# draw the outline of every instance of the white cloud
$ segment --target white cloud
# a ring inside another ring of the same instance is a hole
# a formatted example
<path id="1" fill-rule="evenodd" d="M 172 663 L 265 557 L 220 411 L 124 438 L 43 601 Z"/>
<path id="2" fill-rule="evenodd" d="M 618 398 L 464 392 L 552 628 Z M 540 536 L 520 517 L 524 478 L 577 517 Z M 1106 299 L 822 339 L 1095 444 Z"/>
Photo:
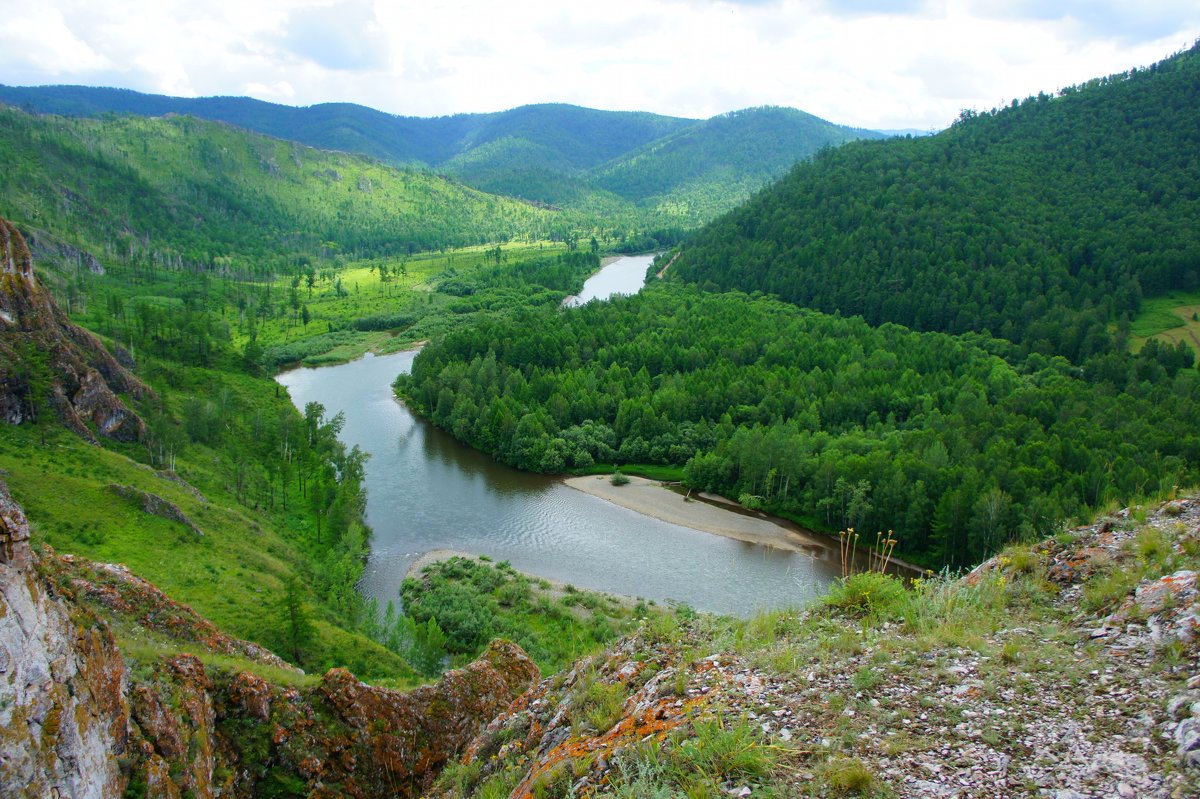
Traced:
<path id="1" fill-rule="evenodd" d="M 981 109 L 1160 59 L 1200 37 L 1200 6 L 1193 1 L 1039 0 L 747 0 L 609 0 L 605 2 L 434 2 L 405 0 L 210 0 L 202 4 L 180 0 L 36 0 L 32 3 L 0 0 L 0 82 L 115 84 L 144 91 L 193 95 L 246 93 L 263 99 L 307 104 L 330 101 L 358 102 L 398 114 L 426 115 L 495 110 L 533 102 L 558 102 L 699 117 L 753 105 L 791 105 L 843 124 L 873 127 L 941 127 L 966 107 Z"/>

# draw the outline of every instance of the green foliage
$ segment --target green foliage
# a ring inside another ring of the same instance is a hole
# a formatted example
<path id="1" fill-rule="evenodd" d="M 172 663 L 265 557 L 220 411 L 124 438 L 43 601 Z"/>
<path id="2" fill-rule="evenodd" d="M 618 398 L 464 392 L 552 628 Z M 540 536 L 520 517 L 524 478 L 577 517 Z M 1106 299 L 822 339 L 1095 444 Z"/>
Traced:
<path id="1" fill-rule="evenodd" d="M 641 221 L 690 227 L 728 210 L 773 178 L 822 148 L 858 138 L 878 138 L 879 133 L 837 126 L 795 109 L 770 107 L 747 109 L 699 121 L 637 112 L 602 111 L 560 104 L 531 105 L 496 113 L 422 119 L 397 117 L 348 103 L 296 108 L 241 98 L 172 98 L 120 90 L 65 86 L 44 87 L 0 87 L 0 101 L 44 113 L 101 118 L 109 111 L 158 117 L 173 113 L 217 121 L 320 148 L 360 153 L 401 168 L 423 163 L 483 191 L 571 210 L 585 217 L 627 229 Z M 652 245 L 622 249 L 631 252 L 653 249 Z M 658 236 L 658 245 L 672 243 Z"/>
<path id="2" fill-rule="evenodd" d="M 1143 296 L 1200 288 L 1200 228 L 1191 223 L 1200 215 L 1200 174 L 1192 160 L 1200 142 L 1195 86 L 1200 69 L 1200 47 L 1155 64 L 1066 89 L 1057 98 L 1041 94 L 986 114 L 965 113 L 959 122 L 936 136 L 850 144 L 822 154 L 692 238 L 669 274 L 707 287 L 765 292 L 802 306 L 864 317 L 871 325 L 894 322 L 920 329 L 954 332 L 990 331 L 1031 351 L 1063 354 L 1080 365 L 1095 359 L 1094 369 L 1104 369 L 1104 355 L 1123 346 L 1106 328 L 1123 314 L 1136 316 Z"/>
<path id="3" fill-rule="evenodd" d="M 516 312 L 455 329 L 426 347 L 397 387 L 410 406 L 461 440 L 512 465 L 539 472 L 594 471 L 599 464 L 656 463 L 683 470 L 688 487 L 746 498 L 765 509 L 825 529 L 893 530 L 898 553 L 932 563 L 971 564 L 1010 541 L 1053 533 L 1061 521 L 1113 498 L 1192 481 L 1200 458 L 1200 384 L 1192 372 L 1127 385 L 1123 391 L 1090 382 L 1064 359 L 1022 354 L 1012 343 L 979 335 L 917 334 L 892 324 L 873 328 L 860 319 L 828 316 L 737 293 L 714 295 L 679 285 L 656 285 L 635 296 L 566 311 Z"/>
<path id="4" fill-rule="evenodd" d="M 899 578 L 873 571 L 857 573 L 834 583 L 822 601 L 828 606 L 856 613 L 875 619 L 890 619 L 902 616 L 909 601 L 909 595 Z"/>
<path id="5" fill-rule="evenodd" d="M 279 627 L 282 634 L 283 647 L 281 651 L 286 652 L 290 660 L 296 663 L 303 662 L 304 653 L 311 644 L 313 637 L 313 629 L 311 620 L 303 604 L 302 590 L 296 577 L 290 576 L 284 579 L 284 591 L 279 608 Z"/>
<path id="6" fill-rule="evenodd" d="M 615 470 L 612 474 L 610 481 L 613 486 L 623 486 L 629 484 L 630 480 L 629 477 L 624 474 L 619 470 Z"/>
<path id="7" fill-rule="evenodd" d="M 701 721 L 677 731 L 661 743 L 655 742 L 623 750 L 615 759 L 615 769 L 611 781 L 612 796 L 629 798 L 688 795 L 717 797 L 724 794 L 726 785 L 754 784 L 754 795 L 772 796 L 779 787 L 770 777 L 777 760 L 777 751 L 765 745 L 754 727 L 747 722 L 726 726 L 716 721 Z"/>
<path id="8" fill-rule="evenodd" d="M 543 239 L 564 233 L 550 213 L 516 201 L 492 197 L 416 170 L 392 168 L 359 156 L 317 150 L 191 117 L 76 119 L 31 116 L 6 108 L 0 110 L 0 150 L 11 167 L 0 178 L 0 215 L 73 241 L 89 242 L 132 263 L 204 273 L 245 272 L 261 275 L 303 261 L 326 265 L 348 255 L 359 257 L 408 254 L 418 250 L 520 238 Z M 72 202 L 61 203 L 62 187 L 71 187 Z"/>
<path id="9" fill-rule="evenodd" d="M 689 226 L 709 220 L 728 210 L 800 161 L 809 158 L 823 148 L 836 146 L 855 139 L 880 137 L 879 133 L 839 126 L 792 108 L 762 107 L 731 112 L 702 121 L 652 142 L 594 171 L 594 184 L 645 207 L 657 208 L 662 215 L 678 218 Z"/>
<path id="10" fill-rule="evenodd" d="M 578 702 L 577 712 L 594 731 L 601 734 L 609 730 L 621 719 L 627 696 L 627 690 L 620 683 L 612 684 L 593 681 L 588 683 Z"/>
<path id="11" fill-rule="evenodd" d="M 456 664 L 471 659 L 495 636 L 517 641 L 547 674 L 564 668 L 636 623 L 634 609 L 624 602 L 608 596 L 571 588 L 545 587 L 513 569 L 506 561 L 498 564 L 454 556 L 424 568 L 419 578 L 406 578 L 400 590 L 407 616 L 414 625 L 437 625 L 445 631 L 444 648 Z M 643 615 L 650 611 L 642 606 Z"/>
<path id="12" fill-rule="evenodd" d="M 869 768 L 858 759 L 850 758 L 840 758 L 830 762 L 821 770 L 821 774 L 836 796 L 865 796 L 874 784 L 874 777 Z"/>

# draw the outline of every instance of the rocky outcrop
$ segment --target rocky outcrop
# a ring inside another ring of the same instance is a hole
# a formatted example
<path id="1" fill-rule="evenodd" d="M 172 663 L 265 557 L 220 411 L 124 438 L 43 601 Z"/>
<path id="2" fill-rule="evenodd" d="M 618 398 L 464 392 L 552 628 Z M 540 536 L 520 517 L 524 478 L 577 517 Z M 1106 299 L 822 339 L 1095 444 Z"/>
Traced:
<path id="1" fill-rule="evenodd" d="M 86 269 L 90 274 L 101 275 L 106 274 L 102 264 L 94 254 L 76 247 L 45 232 L 27 229 L 23 235 L 30 251 L 40 262 L 56 262 L 65 266 Z"/>
<path id="2" fill-rule="evenodd" d="M 29 248 L 16 227 L 0 218 L 0 418 L 13 425 L 37 416 L 41 407 L 52 407 L 66 426 L 94 443 L 96 434 L 122 441 L 140 440 L 145 434 L 144 422 L 119 398 L 122 394 L 138 399 L 150 395 L 150 390 L 121 364 L 94 335 L 71 322 L 34 276 Z"/>
<path id="3" fill-rule="evenodd" d="M 29 531 L 24 515 L 0 483 L 0 795 L 16 797 L 109 797 L 122 795 L 125 782 L 117 761 L 127 751 L 129 711 L 125 693 L 127 673 L 110 630 L 88 614 L 75 612 L 55 598 L 38 575 L 28 541 Z"/>
<path id="4" fill-rule="evenodd" d="M 106 616 L 169 638 L 180 645 L 207 652 L 241 658 L 273 668 L 302 673 L 259 645 L 227 635 L 188 606 L 174 601 L 155 586 L 132 573 L 127 567 L 119 564 L 101 564 L 71 555 L 43 557 L 40 567 L 56 590 L 94 608 Z"/>
<path id="5" fill-rule="evenodd" d="M 177 505 L 155 494 L 143 491 L 132 486 L 119 484 L 111 484 L 107 487 L 114 493 L 127 499 L 133 500 L 146 513 L 179 523 L 186 527 L 198 538 L 203 537 L 203 532 Z"/>
<path id="6" fill-rule="evenodd" d="M 369 756 L 370 768 L 395 791 L 405 794 L 404 785 L 427 786 L 429 779 L 479 731 L 480 726 L 500 714 L 540 676 L 538 668 L 516 644 L 497 640 L 473 663 L 462 669 L 449 672 L 435 685 L 421 687 L 407 694 L 364 685 L 343 668 L 326 673 L 319 691 L 346 726 L 348 737 Z"/>
<path id="7" fill-rule="evenodd" d="M 603 654 L 539 684 L 483 730 L 430 795 L 442 799 L 504 795 L 517 799 L 551 796 L 895 796 L 901 799 L 1039 796 L 1069 799 L 1200 796 L 1200 499 L 1186 498 L 1151 508 L 1135 508 L 1035 544 L 1010 547 L 963 578 L 926 575 L 890 611 L 869 615 L 835 601 L 728 625 L 706 618 L 669 624 L 650 623 Z M 729 746 L 737 753 L 773 759 L 773 768 L 741 772 Z M 731 731 L 728 738 L 713 737 L 713 729 Z"/>
<path id="8" fill-rule="evenodd" d="M 332 669 L 317 681 L 253 643 L 234 639 L 121 566 L 30 550 L 28 522 L 0 482 L 0 796 L 25 797 L 248 797 L 271 795 L 372 798 L 417 796 L 478 731 L 540 677 L 537 668 L 517 645 L 495 641 L 476 662 L 444 675 L 437 683 L 406 692 L 366 685 L 344 669 Z M 109 618 L 139 644 L 134 669 L 124 660 L 109 626 Z"/>

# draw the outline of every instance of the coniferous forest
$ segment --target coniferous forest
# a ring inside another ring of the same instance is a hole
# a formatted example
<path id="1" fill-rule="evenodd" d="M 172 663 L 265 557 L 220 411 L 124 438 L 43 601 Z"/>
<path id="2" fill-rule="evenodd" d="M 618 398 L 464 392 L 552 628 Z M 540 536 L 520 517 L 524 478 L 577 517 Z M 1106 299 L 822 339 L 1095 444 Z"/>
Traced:
<path id="1" fill-rule="evenodd" d="M 1031 536 L 1114 495 L 1137 495 L 1197 478 L 1200 447 L 1200 378 L 1154 350 L 1118 358 L 1122 372 L 1117 381 L 1090 380 L 1064 357 L 1022 353 L 1018 345 L 982 334 L 917 333 L 896 325 L 870 326 L 861 319 L 833 316 L 735 292 L 717 294 L 669 285 L 565 313 L 546 311 L 501 319 L 454 331 L 425 350 L 397 386 L 413 407 L 467 443 L 524 470 L 554 472 L 601 463 L 686 464 L 685 483 L 826 528 L 894 529 L 906 555 L 934 563 L 969 564 L 1016 536 Z"/>
<path id="2" fill-rule="evenodd" d="M 895 322 L 919 329 L 952 332 L 985 331 L 1021 343 L 1026 350 L 1064 355 L 1081 364 L 1114 348 L 1111 325 L 1138 313 L 1142 297 L 1200 286 L 1200 127 L 1200 49 L 1194 48 L 1150 67 L 1089 82 L 1053 97 L 1043 93 L 989 113 L 964 115 L 939 136 L 847 144 L 793 170 L 787 177 L 696 235 L 685 248 L 672 274 L 709 288 L 767 292 L 799 305 L 863 317 L 870 324 Z"/>

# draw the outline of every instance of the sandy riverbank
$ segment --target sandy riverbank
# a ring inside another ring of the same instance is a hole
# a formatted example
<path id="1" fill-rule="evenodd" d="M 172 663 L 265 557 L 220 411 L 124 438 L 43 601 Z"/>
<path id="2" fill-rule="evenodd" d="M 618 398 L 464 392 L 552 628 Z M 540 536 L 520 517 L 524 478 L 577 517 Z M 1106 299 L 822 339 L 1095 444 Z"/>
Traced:
<path id="1" fill-rule="evenodd" d="M 825 540 L 806 534 L 799 529 L 767 518 L 724 509 L 697 499 L 687 500 L 681 495 L 661 485 L 658 481 L 636 476 L 629 476 L 629 484 L 622 486 L 614 486 L 607 475 L 565 478 L 564 482 L 568 486 L 645 515 L 670 523 L 755 544 L 792 551 L 810 551 L 814 548 L 826 549 L 830 546 Z"/>

